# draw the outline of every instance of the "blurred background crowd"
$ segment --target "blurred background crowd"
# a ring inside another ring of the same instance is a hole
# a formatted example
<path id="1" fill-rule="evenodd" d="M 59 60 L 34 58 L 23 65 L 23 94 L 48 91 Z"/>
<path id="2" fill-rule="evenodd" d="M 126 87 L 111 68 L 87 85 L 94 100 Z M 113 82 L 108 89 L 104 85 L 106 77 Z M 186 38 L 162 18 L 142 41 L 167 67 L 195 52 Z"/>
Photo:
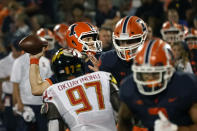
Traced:
<path id="1" fill-rule="evenodd" d="M 20 36 L 22 34 L 28 34 L 31 32 L 35 32 L 41 28 L 47 28 L 53 30 L 54 26 L 59 23 L 64 23 L 69 25 L 75 22 L 82 21 L 87 21 L 91 23 L 104 31 L 100 31 L 100 35 L 103 35 L 102 41 L 111 41 L 111 33 L 117 21 L 121 18 L 126 15 L 135 15 L 143 19 L 151 29 L 153 37 L 161 37 L 160 30 L 164 22 L 168 20 L 172 20 L 180 24 L 197 29 L 197 1 L 193 0 L 71 0 L 73 1 L 67 0 L 0 0 L 0 5 L 0 59 L 7 55 L 10 51 L 10 43 L 16 36 Z"/>

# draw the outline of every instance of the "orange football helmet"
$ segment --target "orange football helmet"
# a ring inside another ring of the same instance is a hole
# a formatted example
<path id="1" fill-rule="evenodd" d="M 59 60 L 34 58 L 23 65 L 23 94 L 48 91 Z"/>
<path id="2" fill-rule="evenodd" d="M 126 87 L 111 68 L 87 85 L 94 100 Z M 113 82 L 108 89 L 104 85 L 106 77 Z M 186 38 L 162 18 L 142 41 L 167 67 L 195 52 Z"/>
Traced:
<path id="1" fill-rule="evenodd" d="M 91 24 L 87 22 L 77 22 L 69 26 L 69 27 L 66 34 L 66 39 L 68 46 L 68 47 L 76 49 L 81 52 L 101 52 L 102 50 L 102 42 L 98 40 L 98 32 L 96 27 Z M 87 38 L 87 37 L 91 37 L 93 40 L 89 42 L 88 42 L 82 39 Z M 91 45 L 92 47 L 88 46 Z"/>
<path id="2" fill-rule="evenodd" d="M 41 37 L 46 39 L 48 42 L 49 43 L 48 50 L 50 50 L 54 49 L 55 39 L 53 34 L 52 31 L 46 28 L 42 28 L 38 30 L 37 30 L 36 34 Z"/>
<path id="3" fill-rule="evenodd" d="M 58 42 L 63 48 L 67 47 L 66 38 L 66 32 L 68 28 L 69 27 L 65 24 L 58 24 L 54 27 L 53 31 L 54 31 L 55 38 Z"/>
<path id="4" fill-rule="evenodd" d="M 116 50 L 118 56 L 123 60 L 129 60 L 135 57 L 135 54 L 138 47 L 142 44 L 143 44 L 146 38 L 147 34 L 147 27 L 144 21 L 138 17 L 136 16 L 126 16 L 118 21 L 115 27 L 113 34 L 113 44 Z"/>
<path id="5" fill-rule="evenodd" d="M 154 40 L 146 41 L 143 45 L 138 48 L 136 56 L 134 60 L 134 64 L 132 66 L 133 76 L 138 88 L 139 92 L 144 95 L 154 95 L 159 93 L 166 89 L 168 81 L 169 81 L 172 76 L 174 71 L 173 64 L 173 54 L 170 45 L 166 43 L 160 39 L 158 39 Z"/>
<path id="6" fill-rule="evenodd" d="M 188 29 L 190 30 L 186 33 L 185 38 L 185 42 L 187 43 L 190 50 L 195 49 L 197 49 L 197 30 L 193 29 L 195 28 L 190 28 L 192 29 Z"/>
<path id="7" fill-rule="evenodd" d="M 168 22 L 163 23 L 161 31 L 161 34 L 164 41 L 165 39 L 165 41 L 170 43 L 171 42 L 179 42 L 184 40 L 184 36 L 188 30 L 186 26 L 183 26 L 174 22 L 170 21 L 166 21 Z"/>

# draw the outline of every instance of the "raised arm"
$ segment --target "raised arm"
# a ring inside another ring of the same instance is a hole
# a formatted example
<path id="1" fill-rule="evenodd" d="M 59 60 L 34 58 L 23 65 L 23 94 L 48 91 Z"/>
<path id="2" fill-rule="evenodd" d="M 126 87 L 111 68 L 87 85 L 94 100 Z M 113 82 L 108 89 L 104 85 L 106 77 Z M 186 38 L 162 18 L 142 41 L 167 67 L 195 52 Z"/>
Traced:
<path id="1" fill-rule="evenodd" d="M 45 50 L 44 47 L 42 52 L 35 55 L 30 55 L 30 68 L 29 77 L 30 81 L 31 89 L 33 95 L 38 95 L 38 96 L 42 95 L 46 88 L 47 89 L 50 85 L 51 84 L 47 81 L 43 81 L 40 75 L 39 66 L 39 60 L 41 56 L 43 56 Z"/>

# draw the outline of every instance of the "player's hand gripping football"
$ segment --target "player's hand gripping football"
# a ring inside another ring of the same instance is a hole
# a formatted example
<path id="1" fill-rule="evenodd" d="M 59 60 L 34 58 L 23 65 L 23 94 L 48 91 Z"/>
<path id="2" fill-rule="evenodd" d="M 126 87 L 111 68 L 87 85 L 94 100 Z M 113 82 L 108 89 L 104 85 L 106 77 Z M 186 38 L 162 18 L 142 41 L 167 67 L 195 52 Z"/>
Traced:
<path id="1" fill-rule="evenodd" d="M 47 49 L 47 47 L 43 47 L 42 51 L 39 53 L 35 55 L 30 54 L 30 59 L 33 58 L 41 59 L 39 58 L 42 56 L 44 56 L 44 54 Z"/>
<path id="2" fill-rule="evenodd" d="M 158 116 L 159 114 L 159 119 L 156 120 L 154 124 L 154 131 L 177 131 L 178 130 L 178 126 L 175 124 L 171 123 L 161 111 L 159 111 Z"/>

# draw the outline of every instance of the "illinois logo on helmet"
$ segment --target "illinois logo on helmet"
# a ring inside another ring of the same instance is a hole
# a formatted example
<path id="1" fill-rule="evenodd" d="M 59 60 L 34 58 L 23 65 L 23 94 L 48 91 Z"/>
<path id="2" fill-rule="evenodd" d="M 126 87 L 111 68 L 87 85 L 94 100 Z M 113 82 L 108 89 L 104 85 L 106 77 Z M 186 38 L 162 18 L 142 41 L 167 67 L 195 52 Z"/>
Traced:
<path id="1" fill-rule="evenodd" d="M 126 16 L 118 21 L 115 27 L 113 34 L 113 44 L 116 50 L 118 56 L 123 60 L 129 60 L 135 57 L 135 54 L 138 47 L 142 44 L 143 44 L 146 38 L 147 34 L 147 27 L 144 21 L 138 17 L 136 16 Z"/>
<path id="2" fill-rule="evenodd" d="M 173 42 L 179 42 L 184 40 L 184 37 L 187 31 L 188 31 L 187 27 L 176 23 L 172 21 L 166 21 L 168 22 L 164 22 L 162 26 L 161 33 L 163 40 L 165 40 L 165 41 L 170 43 Z"/>
<path id="3" fill-rule="evenodd" d="M 160 39 L 158 39 L 154 40 L 146 41 L 145 44 L 139 47 L 136 56 L 134 60 L 134 65 L 133 63 L 132 68 L 134 79 L 137 85 L 137 87 L 140 93 L 146 95 L 154 95 L 159 93 L 166 89 L 168 81 L 170 80 L 174 72 L 173 64 L 174 62 L 173 58 L 174 59 L 172 51 L 170 45 L 166 43 Z"/>
<path id="4" fill-rule="evenodd" d="M 188 32 L 186 33 L 185 37 L 185 41 L 187 44 L 190 50 L 195 49 L 197 49 L 197 30 L 193 29 L 195 28 L 190 28 Z"/>
<path id="5" fill-rule="evenodd" d="M 50 50 L 54 49 L 55 41 L 55 39 L 52 31 L 46 28 L 42 28 L 38 30 L 37 30 L 36 34 L 41 37 L 47 40 L 49 44 L 48 49 L 49 50 Z"/>
<path id="6" fill-rule="evenodd" d="M 66 31 L 68 30 L 68 26 L 67 25 L 62 23 L 63 24 L 58 24 L 54 27 L 53 32 L 54 30 L 54 35 L 57 42 L 58 40 L 58 44 L 59 43 L 61 47 L 66 48 L 67 47 L 66 38 Z"/>
<path id="7" fill-rule="evenodd" d="M 73 24 L 69 26 L 69 27 L 66 34 L 66 40 L 69 48 L 70 47 L 76 49 L 81 52 L 101 52 L 102 50 L 102 43 L 99 39 L 98 41 L 98 32 L 96 27 L 91 24 L 87 22 L 77 22 Z"/>

